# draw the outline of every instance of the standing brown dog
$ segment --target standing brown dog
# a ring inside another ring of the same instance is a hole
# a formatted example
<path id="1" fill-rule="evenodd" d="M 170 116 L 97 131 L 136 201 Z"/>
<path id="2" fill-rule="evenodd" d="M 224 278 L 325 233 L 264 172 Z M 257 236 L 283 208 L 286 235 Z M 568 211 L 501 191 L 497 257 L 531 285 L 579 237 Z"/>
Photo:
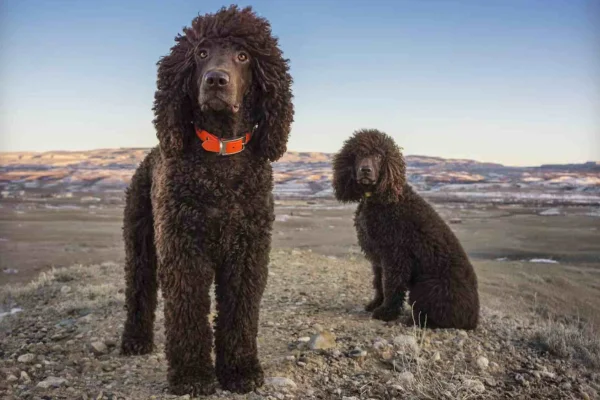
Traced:
<path id="1" fill-rule="evenodd" d="M 354 218 L 360 246 L 373 265 L 375 296 L 365 309 L 373 313 L 373 318 L 389 321 L 399 317 L 405 298 L 405 292 L 409 290 L 409 301 L 421 326 L 445 328 L 473 329 L 478 325 L 479 303 L 476 275 L 460 243 L 451 230 L 433 208 L 405 182 L 405 164 L 401 153 L 391 137 L 376 130 L 360 130 L 347 140 L 339 153 L 335 155 L 333 163 L 334 174 L 333 185 L 336 198 L 343 202 L 360 202 Z"/>
<path id="2" fill-rule="evenodd" d="M 274 209 L 272 193 L 273 181 L 271 163 L 284 154 L 293 117 L 292 97 L 288 61 L 284 59 L 267 21 L 256 16 L 250 8 L 240 9 L 233 5 L 216 13 L 197 17 L 176 41 L 169 54 L 160 61 L 154 107 L 159 146 L 151 151 L 134 174 L 127 196 L 124 224 L 127 318 L 122 338 L 121 351 L 126 355 L 150 353 L 153 348 L 153 327 L 159 282 L 165 299 L 166 350 L 170 391 L 176 394 L 208 394 L 215 391 L 217 377 L 223 388 L 235 392 L 250 392 L 263 383 L 263 373 L 257 355 L 257 337 L 260 301 L 266 284 Z M 213 331 L 208 319 L 210 308 L 209 290 L 214 280 L 216 285 L 217 315 L 215 330 L 216 373 L 212 363 Z"/>

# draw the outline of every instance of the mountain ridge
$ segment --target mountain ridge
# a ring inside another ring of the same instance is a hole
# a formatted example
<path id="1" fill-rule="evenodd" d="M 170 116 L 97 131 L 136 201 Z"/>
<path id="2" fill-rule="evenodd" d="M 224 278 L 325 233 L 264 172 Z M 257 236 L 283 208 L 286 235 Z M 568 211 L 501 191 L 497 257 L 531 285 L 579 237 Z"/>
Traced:
<path id="1" fill-rule="evenodd" d="M 600 162 L 594 161 L 564 164 L 545 164 L 538 166 L 506 166 L 500 163 L 484 162 L 468 159 L 448 159 L 434 156 L 406 155 L 408 181 L 420 192 L 432 198 L 454 199 L 458 201 L 538 201 L 542 199 L 589 204 L 600 204 Z M 10 152 L 0 153 L 0 188 L 3 197 L 22 196 L 26 192 L 45 190 L 61 193 L 122 191 L 128 186 L 131 176 L 151 148 L 119 148 L 76 151 Z M 274 193 L 276 197 L 333 198 L 333 191 L 331 186 L 333 153 L 288 151 L 281 159 L 273 163 L 275 188 Z"/>

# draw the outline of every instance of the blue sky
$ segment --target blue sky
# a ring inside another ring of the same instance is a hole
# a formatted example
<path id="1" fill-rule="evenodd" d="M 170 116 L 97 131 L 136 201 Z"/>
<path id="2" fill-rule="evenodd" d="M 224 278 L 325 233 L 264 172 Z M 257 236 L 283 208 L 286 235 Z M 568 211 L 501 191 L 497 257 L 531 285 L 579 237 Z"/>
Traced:
<path id="1" fill-rule="evenodd" d="M 286 56 L 291 59 L 296 115 L 288 148 L 292 150 L 336 152 L 355 128 L 376 127 L 392 135 L 406 153 L 494 161 L 513 165 L 600 160 L 600 3 L 596 0 L 377 0 L 363 1 L 306 0 L 252 1 L 255 11 L 269 19 Z M 212 12 L 229 3 L 213 1 L 120 1 L 4 0 L 0 6 L 0 151 L 32 151 L 154 146 L 157 142 L 151 121 L 157 59 L 168 52 L 176 34 L 199 13 Z"/>

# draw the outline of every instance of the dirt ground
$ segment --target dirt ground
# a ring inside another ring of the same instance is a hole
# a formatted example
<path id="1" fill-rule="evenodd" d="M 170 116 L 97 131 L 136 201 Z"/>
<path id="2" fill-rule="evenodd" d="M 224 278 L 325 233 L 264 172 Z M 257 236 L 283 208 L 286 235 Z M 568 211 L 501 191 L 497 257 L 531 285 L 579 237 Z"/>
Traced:
<path id="1" fill-rule="evenodd" d="M 278 201 L 269 279 L 261 310 L 259 349 L 269 383 L 254 393 L 240 397 L 221 391 L 210 398 L 253 399 L 380 399 L 555 398 L 596 399 L 600 390 L 600 344 L 596 328 L 600 322 L 600 220 L 597 209 L 586 207 L 561 207 L 548 213 L 548 208 L 449 203 L 434 205 L 460 238 L 478 273 L 482 303 L 482 324 L 476 331 L 422 330 L 396 323 L 375 322 L 361 309 L 371 296 L 370 269 L 357 246 L 352 220 L 354 206 L 343 206 L 333 201 Z M 148 356 L 127 358 L 117 355 L 118 342 L 124 318 L 122 269 L 121 206 L 50 201 L 28 203 L 3 201 L 0 210 L 0 299 L 0 307 L 15 314 L 0 319 L 0 397 L 10 399 L 153 399 L 174 398 L 166 393 L 166 367 L 162 310 L 157 313 L 156 351 Z M 313 350 L 305 340 L 321 335 L 331 342 L 327 347 Z"/>
<path id="2" fill-rule="evenodd" d="M 600 326 L 600 219 L 596 209 L 589 207 L 558 207 L 550 216 L 538 215 L 549 209 L 511 205 L 443 203 L 434 205 L 457 235 L 476 267 L 482 287 L 482 295 L 493 299 L 509 300 L 518 305 L 525 301 L 557 315 L 573 315 L 593 321 Z M 39 273 L 53 267 L 98 264 L 107 261 L 122 262 L 124 255 L 121 235 L 122 205 L 88 204 L 63 200 L 47 200 L 42 202 L 3 202 L 0 211 L 0 272 L 0 284 L 27 283 Z M 273 233 L 273 248 L 310 250 L 318 254 L 343 258 L 362 257 L 358 248 L 353 223 L 354 206 L 325 200 L 321 201 L 276 201 L 276 220 Z M 553 260 L 557 263 L 529 262 L 533 259 Z"/>

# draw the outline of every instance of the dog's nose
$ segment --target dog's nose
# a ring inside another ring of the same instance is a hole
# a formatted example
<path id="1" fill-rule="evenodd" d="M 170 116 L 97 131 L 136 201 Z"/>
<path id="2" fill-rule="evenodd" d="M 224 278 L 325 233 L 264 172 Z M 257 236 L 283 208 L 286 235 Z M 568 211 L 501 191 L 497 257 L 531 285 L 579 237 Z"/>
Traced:
<path id="1" fill-rule="evenodd" d="M 362 167 L 361 166 L 360 171 L 364 174 L 369 174 L 373 171 L 372 170 L 370 167 L 366 166 Z"/>
<path id="2" fill-rule="evenodd" d="M 204 75 L 204 80 L 207 85 L 212 88 L 220 87 L 224 87 L 228 85 L 230 81 L 230 75 L 223 71 L 209 71 Z"/>

